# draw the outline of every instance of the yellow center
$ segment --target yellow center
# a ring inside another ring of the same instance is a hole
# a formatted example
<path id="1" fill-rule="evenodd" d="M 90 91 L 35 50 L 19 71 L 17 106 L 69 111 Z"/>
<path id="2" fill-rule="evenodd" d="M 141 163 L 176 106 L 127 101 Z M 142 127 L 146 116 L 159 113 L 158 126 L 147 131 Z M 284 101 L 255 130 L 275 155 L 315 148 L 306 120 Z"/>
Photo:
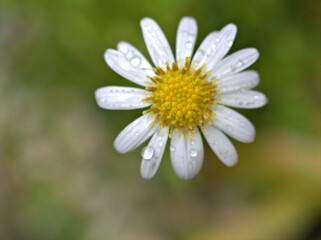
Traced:
<path id="1" fill-rule="evenodd" d="M 145 88 L 153 94 L 143 100 L 152 104 L 150 108 L 146 111 L 144 113 L 148 112 L 155 115 L 156 117 L 155 121 L 159 121 L 162 126 L 167 126 L 171 127 L 171 131 L 174 129 L 179 129 L 183 130 L 184 134 L 188 136 L 189 132 L 194 132 L 197 127 L 202 127 L 205 122 L 209 124 L 215 115 L 211 109 L 210 106 L 219 102 L 219 99 L 214 97 L 219 91 L 216 89 L 217 81 L 208 81 L 207 78 L 210 72 L 202 73 L 205 67 L 205 65 L 196 70 L 190 67 L 190 58 L 186 58 L 184 67 L 180 69 L 175 61 L 171 67 L 168 63 L 165 70 L 159 67 L 155 68 L 156 75 L 153 77 L 147 76 L 154 84 Z"/>

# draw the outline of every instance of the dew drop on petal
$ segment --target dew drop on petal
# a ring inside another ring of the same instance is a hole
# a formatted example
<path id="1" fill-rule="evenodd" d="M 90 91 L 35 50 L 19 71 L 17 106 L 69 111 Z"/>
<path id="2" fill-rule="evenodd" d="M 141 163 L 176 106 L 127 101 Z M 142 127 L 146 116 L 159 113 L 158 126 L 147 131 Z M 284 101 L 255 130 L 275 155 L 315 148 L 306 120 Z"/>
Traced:
<path id="1" fill-rule="evenodd" d="M 190 151 L 190 155 L 192 158 L 196 158 L 198 154 L 198 151 L 197 150 L 192 148 Z"/>
<path id="2" fill-rule="evenodd" d="M 161 139 L 158 143 L 159 147 L 162 147 L 164 145 L 164 141 L 162 140 Z"/>
<path id="3" fill-rule="evenodd" d="M 244 64 L 242 60 L 240 58 L 237 63 L 237 67 L 242 67 Z"/>
<path id="4" fill-rule="evenodd" d="M 139 57 L 135 56 L 130 60 L 130 61 L 132 65 L 136 67 L 140 65 L 141 63 L 141 59 Z"/>
<path id="5" fill-rule="evenodd" d="M 233 130 L 233 128 L 228 124 L 227 123 L 226 127 L 229 132 L 232 132 Z"/>
<path id="6" fill-rule="evenodd" d="M 143 159 L 148 160 L 152 159 L 152 158 L 154 155 L 154 151 L 153 147 L 149 146 L 145 147 L 142 150 L 141 155 Z"/>
<path id="7" fill-rule="evenodd" d="M 231 40 L 227 42 L 227 47 L 231 47 L 233 45 L 233 41 Z"/>
<path id="8" fill-rule="evenodd" d="M 171 153 L 172 152 L 176 151 L 175 150 L 175 149 L 172 145 L 170 148 Z"/>
<path id="9" fill-rule="evenodd" d="M 119 46 L 119 50 L 124 53 L 127 53 L 128 51 L 128 49 L 126 45 L 122 44 Z"/>
<path id="10" fill-rule="evenodd" d="M 188 41 L 185 43 L 185 48 L 190 49 L 192 48 L 192 42 Z"/>

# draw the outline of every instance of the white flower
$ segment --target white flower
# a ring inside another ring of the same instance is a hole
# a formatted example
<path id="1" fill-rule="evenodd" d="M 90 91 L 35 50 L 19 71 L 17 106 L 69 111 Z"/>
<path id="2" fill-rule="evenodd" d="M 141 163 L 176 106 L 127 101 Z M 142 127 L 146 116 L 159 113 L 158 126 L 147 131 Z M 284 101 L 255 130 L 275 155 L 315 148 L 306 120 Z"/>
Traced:
<path id="1" fill-rule="evenodd" d="M 211 32 L 201 44 L 191 60 L 197 34 L 197 25 L 195 19 L 188 17 L 184 17 L 178 27 L 176 43 L 176 62 L 166 37 L 154 19 L 147 18 L 141 19 L 141 27 L 147 48 L 153 62 L 156 67 L 154 68 L 139 51 L 127 42 L 119 42 L 117 50 L 107 49 L 104 56 L 107 63 L 113 70 L 125 78 L 145 88 L 145 89 L 112 86 L 99 88 L 95 93 L 97 102 L 100 107 L 107 109 L 136 109 L 149 107 L 140 117 L 126 127 L 117 137 L 114 143 L 115 148 L 121 153 L 126 153 L 135 149 L 151 137 L 148 144 L 142 151 L 141 176 L 148 179 L 154 176 L 161 162 L 168 138 L 170 138 L 170 154 L 173 167 L 177 175 L 183 179 L 190 179 L 198 173 L 203 163 L 204 153 L 201 131 L 209 145 L 223 163 L 228 166 L 234 165 L 238 158 L 235 148 L 225 134 L 239 141 L 247 143 L 253 141 L 255 136 L 255 129 L 251 122 L 240 114 L 224 105 L 241 108 L 257 108 L 263 106 L 267 101 L 265 95 L 251 89 L 259 84 L 259 74 L 254 71 L 241 71 L 253 64 L 259 57 L 258 51 L 254 48 L 243 49 L 225 57 L 233 43 L 237 29 L 235 25 L 229 24 L 219 31 Z"/>

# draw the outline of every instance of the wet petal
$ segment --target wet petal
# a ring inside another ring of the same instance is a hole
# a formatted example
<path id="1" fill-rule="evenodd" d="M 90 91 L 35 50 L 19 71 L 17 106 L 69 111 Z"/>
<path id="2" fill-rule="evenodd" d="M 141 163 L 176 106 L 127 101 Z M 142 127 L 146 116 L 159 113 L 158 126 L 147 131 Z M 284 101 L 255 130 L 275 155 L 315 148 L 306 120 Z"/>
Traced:
<path id="1" fill-rule="evenodd" d="M 141 69 L 137 67 L 132 65 L 127 59 L 124 54 L 118 51 L 111 49 L 107 49 L 104 56 L 107 63 L 115 72 L 127 79 L 137 84 L 142 86 L 146 86 L 152 84 L 152 82 L 147 78 L 148 72 Z"/>
<path id="2" fill-rule="evenodd" d="M 211 70 L 216 64 L 220 60 L 224 57 L 231 47 L 235 38 L 237 30 L 236 26 L 233 24 L 227 24 L 221 31 L 217 32 L 213 32 L 208 35 L 201 44 L 198 50 L 197 50 L 193 59 L 192 66 L 195 70 L 205 64 L 206 64 L 207 70 Z"/>
<path id="3" fill-rule="evenodd" d="M 187 139 L 182 132 L 183 131 L 173 131 L 173 135 L 171 141 L 170 151 L 171 159 L 174 170 L 179 177 L 183 179 L 189 179 L 194 177 L 200 170 L 203 163 L 204 153 L 203 145 L 201 136 L 199 130 L 196 130 L 195 135 L 191 136 Z"/>
<path id="4" fill-rule="evenodd" d="M 236 52 L 228 56 L 222 60 L 212 69 L 212 73 L 210 77 L 210 80 L 219 79 L 224 77 L 241 71 L 245 69 L 251 65 L 258 59 L 259 55 L 258 51 L 254 48 L 246 48 L 248 49 L 243 49 Z"/>
<path id="5" fill-rule="evenodd" d="M 257 86 L 259 82 L 259 76 L 257 72 L 255 71 L 246 71 L 239 73 L 230 75 L 219 80 L 217 87 L 217 89 L 221 90 L 222 94 L 239 91 L 243 89 L 249 89 L 253 88 Z"/>
<path id="6" fill-rule="evenodd" d="M 211 32 L 211 33 L 207 35 L 207 36 L 202 42 L 200 46 L 197 50 L 193 58 L 191 66 L 192 66 L 192 68 L 196 69 L 200 68 L 203 64 L 205 64 L 212 55 L 215 54 L 216 50 L 216 40 L 219 35 L 219 32 Z"/>
<path id="7" fill-rule="evenodd" d="M 160 127 L 153 136 L 149 143 L 147 147 L 145 147 L 142 151 L 141 172 L 142 177 L 148 179 L 152 178 L 154 176 L 158 169 L 163 156 L 163 155 L 166 145 L 168 139 L 169 129 L 168 127 Z"/>
<path id="8" fill-rule="evenodd" d="M 242 91 L 229 93 L 227 94 L 221 94 L 217 96 L 221 99 L 220 104 L 221 104 L 234 107 L 251 109 L 263 107 L 267 102 L 267 97 L 262 93 L 257 91 L 249 90 L 244 90 Z"/>
<path id="9" fill-rule="evenodd" d="M 148 92 L 142 89 L 135 88 L 129 87 L 125 87 L 109 86 L 107 87 L 103 87 L 96 90 L 95 95 L 97 102 L 100 107 L 106 109 L 116 109 L 120 110 L 133 109 L 137 109 L 146 107 L 150 105 L 149 103 L 143 102 L 143 99 L 147 97 L 149 94 Z"/>
<path id="10" fill-rule="evenodd" d="M 114 146 L 118 152 L 122 153 L 126 153 L 132 151 L 154 134 L 157 129 L 158 125 L 159 124 L 153 124 L 155 125 L 151 126 L 151 121 L 152 123 L 153 119 L 150 115 L 151 114 L 145 114 L 134 121 L 126 127 L 122 131 L 117 137 L 114 142 Z"/>
<path id="11" fill-rule="evenodd" d="M 170 63 L 170 64 L 175 61 L 174 60 L 173 54 L 167 39 L 166 38 L 163 32 L 156 22 L 152 19 L 148 18 L 143 18 L 140 23 L 142 30 L 144 39 L 149 53 L 155 65 L 156 66 L 160 67 L 164 67 L 166 62 Z"/>
<path id="12" fill-rule="evenodd" d="M 184 66 L 185 58 L 187 57 L 191 57 L 194 47 L 197 35 L 197 24 L 195 20 L 193 18 L 189 17 L 185 17 L 180 21 L 177 33 L 176 44 L 176 59 L 180 67 Z"/>
<path id="13" fill-rule="evenodd" d="M 146 73 L 146 75 L 153 76 L 155 75 L 153 68 L 149 62 L 139 50 L 129 43 L 123 41 L 118 43 L 117 48 L 121 53 L 123 53 L 127 60 L 135 67 L 137 67 L 145 71 Z"/>
<path id="14" fill-rule="evenodd" d="M 211 148 L 215 153 L 220 160 L 227 166 L 231 166 L 235 165 L 238 159 L 238 156 L 234 146 L 231 142 L 226 136 L 226 135 L 219 130 L 213 126 L 205 124 L 205 130 L 204 128 L 203 134 L 206 140 Z"/>
<path id="15" fill-rule="evenodd" d="M 216 50 L 214 54 L 210 57 L 206 63 L 207 67 L 207 69 L 213 69 L 213 68 L 228 52 L 232 46 L 237 32 L 237 27 L 233 24 L 228 24 L 220 31 L 215 41 L 216 41 Z"/>
<path id="16" fill-rule="evenodd" d="M 231 109 L 221 105 L 215 105 L 211 107 L 213 108 L 212 109 L 215 113 L 216 114 L 214 119 L 212 122 L 213 125 L 221 130 L 230 136 L 239 141 L 248 143 L 253 141 L 255 136 L 255 129 L 252 123 L 247 119 L 243 116 L 237 112 Z"/>

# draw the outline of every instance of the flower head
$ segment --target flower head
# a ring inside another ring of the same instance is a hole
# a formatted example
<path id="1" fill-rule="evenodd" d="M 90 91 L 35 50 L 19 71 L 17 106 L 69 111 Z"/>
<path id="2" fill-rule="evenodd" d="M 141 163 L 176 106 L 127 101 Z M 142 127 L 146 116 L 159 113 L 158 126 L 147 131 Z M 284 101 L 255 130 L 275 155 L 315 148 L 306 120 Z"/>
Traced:
<path id="1" fill-rule="evenodd" d="M 117 137 L 114 143 L 115 148 L 122 153 L 132 151 L 151 137 L 150 141 L 142 151 L 141 174 L 143 178 L 150 178 L 154 176 L 161 162 L 168 139 L 170 139 L 170 151 L 171 159 L 174 170 L 178 176 L 184 179 L 190 179 L 198 173 L 203 163 L 204 153 L 201 131 L 211 148 L 225 165 L 232 166 L 237 162 L 238 157 L 235 148 L 225 134 L 241 142 L 253 142 L 255 134 L 255 129 L 252 123 L 240 114 L 223 105 L 241 108 L 257 108 L 263 106 L 267 101 L 265 95 L 251 89 L 258 85 L 259 77 L 256 71 L 242 71 L 256 61 L 259 55 L 258 51 L 253 48 L 243 49 L 225 57 L 232 45 L 237 31 L 235 25 L 229 24 L 219 31 L 210 33 L 201 44 L 192 58 L 197 32 L 197 26 L 195 20 L 189 17 L 184 17 L 178 27 L 176 43 L 176 60 L 175 60 L 167 39 L 156 22 L 149 18 L 145 18 L 140 22 L 146 46 L 154 64 L 154 68 L 139 51 L 127 42 L 119 42 L 117 50 L 109 49 L 105 52 L 105 59 L 108 65 L 116 72 L 125 78 L 145 88 L 120 87 L 112 86 L 99 88 L 96 92 L 96 99 L 99 106 L 106 109 L 119 109 L 123 110 L 145 108 L 143 115 L 127 126 Z"/>

